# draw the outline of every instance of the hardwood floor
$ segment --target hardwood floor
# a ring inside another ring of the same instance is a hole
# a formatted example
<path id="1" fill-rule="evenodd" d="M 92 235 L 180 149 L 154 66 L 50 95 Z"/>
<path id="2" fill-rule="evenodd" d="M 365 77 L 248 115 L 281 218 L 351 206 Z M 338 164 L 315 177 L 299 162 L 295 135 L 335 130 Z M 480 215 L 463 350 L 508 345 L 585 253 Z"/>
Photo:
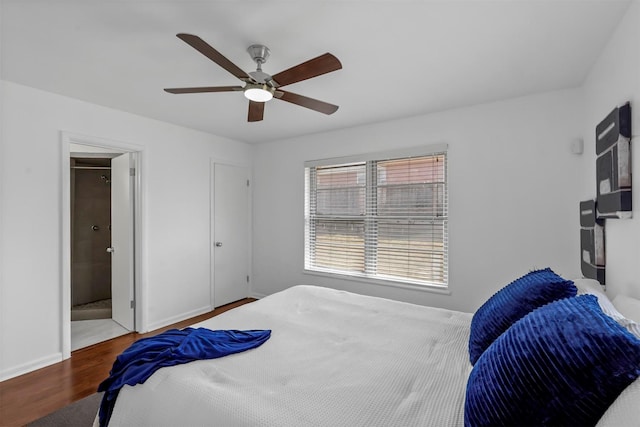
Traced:
<path id="1" fill-rule="evenodd" d="M 96 392 L 98 386 L 108 375 L 116 356 L 138 339 L 154 335 L 172 328 L 182 328 L 207 319 L 244 304 L 254 301 L 254 299 L 248 298 L 217 308 L 211 312 L 144 334 L 132 333 L 100 343 L 72 352 L 72 357 L 64 361 L 0 383 L 0 426 L 22 426 Z"/>

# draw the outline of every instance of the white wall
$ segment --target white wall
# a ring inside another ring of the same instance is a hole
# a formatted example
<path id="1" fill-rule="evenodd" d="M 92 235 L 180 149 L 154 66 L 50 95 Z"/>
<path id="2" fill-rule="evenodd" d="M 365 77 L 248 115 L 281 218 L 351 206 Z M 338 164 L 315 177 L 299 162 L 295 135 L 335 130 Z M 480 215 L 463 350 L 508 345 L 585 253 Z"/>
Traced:
<path id="1" fill-rule="evenodd" d="M 607 293 L 612 298 L 620 292 L 640 299 L 640 172 L 640 150 L 638 146 L 640 131 L 640 1 L 634 1 L 596 63 L 592 68 L 583 87 L 585 112 L 583 123 L 583 132 L 585 144 L 585 172 L 582 191 L 583 199 L 595 198 L 596 193 L 595 156 L 595 127 L 617 105 L 630 101 L 632 110 L 632 178 L 633 218 L 625 220 L 606 220 L 605 230 L 606 270 Z"/>
<path id="2" fill-rule="evenodd" d="M 489 296 L 505 284 L 533 268 L 551 267 L 560 274 L 574 277 L 579 274 L 579 193 L 582 177 L 582 157 L 570 153 L 570 142 L 580 136 L 582 114 L 579 91 L 567 90 L 349 129 L 258 145 L 255 150 L 254 187 L 253 291 L 257 295 L 267 295 L 297 284 L 315 284 L 418 303 L 468 311 L 474 310 Z M 303 274 L 303 161 L 308 160 L 378 151 L 445 142 L 449 145 L 450 218 L 449 229 L 449 295 L 371 285 L 360 282 Z"/>
<path id="3" fill-rule="evenodd" d="M 209 310 L 210 292 L 210 158 L 251 166 L 251 147 L 245 144 L 3 81 L 2 96 L 1 221 L 2 287 L 0 305 L 2 324 L 0 332 L 0 380 L 61 359 L 61 344 L 61 130 L 143 146 L 143 212 L 144 236 L 142 244 L 145 299 L 142 307 L 146 321 L 142 328 L 148 330 Z"/>

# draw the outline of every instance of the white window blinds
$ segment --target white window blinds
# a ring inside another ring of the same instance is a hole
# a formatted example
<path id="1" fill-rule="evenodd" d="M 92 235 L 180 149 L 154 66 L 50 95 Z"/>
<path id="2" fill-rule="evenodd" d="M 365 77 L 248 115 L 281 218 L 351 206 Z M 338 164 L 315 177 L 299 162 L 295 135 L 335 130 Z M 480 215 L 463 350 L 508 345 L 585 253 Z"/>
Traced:
<path id="1" fill-rule="evenodd" d="M 447 286 L 447 175 L 446 151 L 428 155 L 336 164 L 307 165 L 305 187 L 305 268 L 309 270 L 425 285 Z"/>

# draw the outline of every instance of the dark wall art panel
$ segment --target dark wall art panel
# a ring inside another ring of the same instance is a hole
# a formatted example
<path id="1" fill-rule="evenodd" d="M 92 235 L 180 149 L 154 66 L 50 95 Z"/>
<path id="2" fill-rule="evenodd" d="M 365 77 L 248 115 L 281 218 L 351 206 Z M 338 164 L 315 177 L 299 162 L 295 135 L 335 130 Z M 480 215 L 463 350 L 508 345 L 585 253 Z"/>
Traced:
<path id="1" fill-rule="evenodd" d="M 594 200 L 580 201 L 580 235 L 581 257 L 581 271 L 584 277 L 598 280 L 600 284 L 605 285 L 605 251 L 604 228 L 605 220 L 596 218 L 596 206 L 597 202 Z"/>
<path id="2" fill-rule="evenodd" d="M 597 189 L 597 218 L 630 218 L 632 214 L 631 167 L 630 143 L 631 139 L 631 105 L 627 103 L 622 106 L 616 108 L 603 120 L 596 126 L 596 152 L 597 156 L 596 165 Z"/>

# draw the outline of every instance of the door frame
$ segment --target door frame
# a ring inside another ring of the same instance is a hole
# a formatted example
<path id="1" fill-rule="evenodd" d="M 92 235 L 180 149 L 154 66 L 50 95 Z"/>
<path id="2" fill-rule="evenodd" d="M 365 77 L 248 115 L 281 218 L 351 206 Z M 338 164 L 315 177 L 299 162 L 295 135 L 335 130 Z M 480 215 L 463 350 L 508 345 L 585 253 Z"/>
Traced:
<path id="1" fill-rule="evenodd" d="M 252 169 L 250 165 L 246 163 L 235 162 L 223 159 L 210 158 L 210 240 L 209 244 L 210 256 L 210 303 L 212 311 L 216 307 L 215 302 L 215 165 L 217 164 L 245 168 L 247 171 L 247 176 L 250 183 L 247 194 L 248 202 L 248 262 L 248 272 L 250 279 L 248 287 L 249 296 L 253 295 L 253 252 L 252 248 L 253 230 L 253 211 L 252 207 L 253 181 Z"/>
<path id="2" fill-rule="evenodd" d="M 143 185 L 144 179 L 144 147 L 140 145 L 62 131 L 61 136 L 61 174 L 62 178 L 61 199 L 61 313 L 60 321 L 62 358 L 67 360 L 71 355 L 71 249 L 70 164 L 71 144 L 77 144 L 110 150 L 135 153 L 133 162 L 136 170 L 134 182 L 134 249 L 133 253 L 135 317 L 134 321 L 135 331 L 143 331 L 147 322 L 145 306 L 146 284 L 145 278 L 146 272 L 144 264 L 144 228 L 143 215 L 145 194 Z"/>

